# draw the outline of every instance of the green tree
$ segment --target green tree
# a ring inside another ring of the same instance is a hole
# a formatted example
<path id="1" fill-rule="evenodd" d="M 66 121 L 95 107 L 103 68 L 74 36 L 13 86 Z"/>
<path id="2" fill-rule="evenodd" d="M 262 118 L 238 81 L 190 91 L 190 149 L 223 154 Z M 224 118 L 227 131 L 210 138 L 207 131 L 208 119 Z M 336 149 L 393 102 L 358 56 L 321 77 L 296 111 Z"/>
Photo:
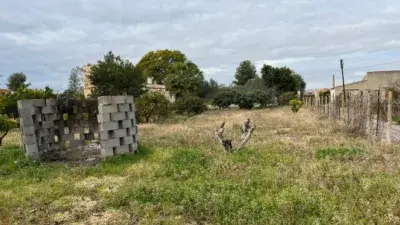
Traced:
<path id="1" fill-rule="evenodd" d="M 239 66 L 237 67 L 235 75 L 235 79 L 236 79 L 234 82 L 235 85 L 244 85 L 248 80 L 256 78 L 257 74 L 256 75 L 257 71 L 256 68 L 252 62 L 248 60 L 244 60 L 246 61 L 241 62 Z"/>
<path id="2" fill-rule="evenodd" d="M 145 79 L 140 69 L 134 66 L 130 61 L 123 59 L 119 56 L 116 56 L 110 51 L 105 55 L 103 60 L 99 60 L 96 64 L 91 67 L 91 72 L 89 75 L 89 79 L 94 88 L 93 92 L 92 97 L 102 95 L 118 95 L 125 94 L 132 95 L 135 97 L 139 97 L 144 91 L 145 83 Z"/>
<path id="3" fill-rule="evenodd" d="M 174 103 L 174 108 L 177 114 L 199 114 L 205 111 L 206 109 L 207 108 L 202 99 L 201 99 L 197 96 L 193 95 L 189 95 L 180 99 Z"/>
<path id="4" fill-rule="evenodd" d="M 181 97 L 188 94 L 199 93 L 199 90 L 202 88 L 204 79 L 202 71 L 197 67 L 197 65 L 190 61 L 185 62 L 175 63 L 172 67 L 169 74 L 166 79 L 166 90 L 173 94 L 177 98 Z"/>
<path id="5" fill-rule="evenodd" d="M 68 88 L 63 94 L 69 98 L 81 99 L 84 97 L 82 84 L 81 80 L 82 74 L 81 75 L 82 70 L 80 67 L 76 67 L 72 69 L 69 76 L 69 81 Z"/>
<path id="6" fill-rule="evenodd" d="M 16 128 L 17 128 L 18 124 L 17 124 L 16 120 L 11 119 L 6 115 L 0 115 L 0 146 L 2 146 L 3 140 L 11 129 Z"/>
<path id="7" fill-rule="evenodd" d="M 239 95 L 239 92 L 235 90 L 231 89 L 224 89 L 220 91 L 219 91 L 213 99 L 213 103 L 214 105 L 219 107 L 220 108 L 228 108 L 230 105 L 235 104 L 237 99 Z"/>
<path id="8" fill-rule="evenodd" d="M 208 99 L 213 97 L 218 91 L 219 87 L 218 83 L 215 80 L 211 79 L 209 80 L 211 81 L 204 80 L 204 82 L 203 86 L 199 95 L 200 97 Z"/>
<path id="9" fill-rule="evenodd" d="M 178 63 L 182 63 L 186 62 L 187 58 L 184 54 L 177 50 L 170 50 L 167 49 L 163 50 L 151 51 L 144 55 L 138 63 L 137 66 L 139 68 L 143 71 L 145 78 L 149 77 L 153 78 L 155 82 L 160 84 L 164 84 L 166 79 L 169 74 L 171 74 L 171 70 L 174 70 L 174 65 Z"/>
<path id="10" fill-rule="evenodd" d="M 14 73 L 9 76 L 8 79 L 7 87 L 12 91 L 16 91 L 20 88 L 26 88 L 30 86 L 29 82 L 28 84 L 27 82 L 26 84 L 27 78 L 25 74 L 21 72 L 16 72 L 18 73 Z"/>
<path id="11" fill-rule="evenodd" d="M 302 77 L 296 75 L 290 68 L 284 67 L 273 67 L 269 65 L 264 64 L 261 70 L 262 78 L 263 79 L 266 86 L 270 88 L 275 88 L 277 91 L 281 93 L 286 92 L 294 92 L 300 90 L 300 88 L 304 86 L 305 89 L 305 82 L 301 83 L 300 79 L 298 79 Z"/>
<path id="12" fill-rule="evenodd" d="M 170 103 L 166 97 L 161 93 L 157 92 L 148 92 L 142 95 L 141 95 L 136 104 L 137 105 L 138 113 L 140 117 L 144 117 L 146 122 L 150 122 L 150 120 L 151 120 L 155 121 L 167 116 L 170 112 Z"/>

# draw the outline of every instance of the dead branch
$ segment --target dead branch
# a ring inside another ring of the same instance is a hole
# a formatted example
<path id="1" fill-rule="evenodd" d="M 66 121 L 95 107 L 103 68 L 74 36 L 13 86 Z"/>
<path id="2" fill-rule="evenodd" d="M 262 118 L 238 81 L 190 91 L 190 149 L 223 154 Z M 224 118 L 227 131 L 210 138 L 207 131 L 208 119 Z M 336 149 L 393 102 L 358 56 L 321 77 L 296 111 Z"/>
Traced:
<path id="1" fill-rule="evenodd" d="M 250 125 L 250 119 L 247 119 L 244 123 L 241 130 L 242 132 L 240 145 L 234 150 L 238 151 L 244 148 L 244 147 L 250 138 L 255 128 L 255 125 Z M 221 146 L 225 152 L 233 152 L 232 141 L 231 139 L 223 139 L 223 135 L 225 124 L 225 122 L 223 122 L 220 127 L 216 129 L 214 133 Z"/>

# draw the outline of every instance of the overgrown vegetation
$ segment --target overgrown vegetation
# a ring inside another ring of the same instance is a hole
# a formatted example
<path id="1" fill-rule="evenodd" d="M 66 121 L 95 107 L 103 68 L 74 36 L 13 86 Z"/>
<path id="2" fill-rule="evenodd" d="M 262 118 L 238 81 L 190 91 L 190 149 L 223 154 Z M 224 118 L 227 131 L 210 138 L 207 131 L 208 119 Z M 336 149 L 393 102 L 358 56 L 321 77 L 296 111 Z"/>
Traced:
<path id="1" fill-rule="evenodd" d="M 173 107 L 176 113 L 180 114 L 193 115 L 199 114 L 204 112 L 205 110 L 206 112 L 206 105 L 205 105 L 203 100 L 198 97 L 194 95 L 190 95 L 180 98 L 175 102 Z"/>
<path id="2" fill-rule="evenodd" d="M 291 106 L 291 111 L 295 113 L 297 113 L 304 104 L 304 102 L 300 100 L 294 99 L 293 99 L 289 101 L 289 105 Z"/>
<path id="3" fill-rule="evenodd" d="M 161 93 L 157 92 L 148 92 L 144 94 L 137 100 L 136 105 L 138 109 L 137 111 L 139 118 L 142 117 L 145 119 L 145 122 L 156 121 L 166 117 L 167 116 L 171 113 L 171 105 L 167 98 Z"/>
<path id="4" fill-rule="evenodd" d="M 310 117 L 307 109 L 294 114 L 284 108 L 249 111 L 239 111 L 209 112 L 176 124 L 145 124 L 140 127 L 141 148 L 138 155 L 122 156 L 109 159 L 94 167 L 87 167 L 53 163 L 35 163 L 26 159 L 22 150 L 13 148 L 18 140 L 7 136 L 0 152 L 0 221 L 12 224 L 162 224 L 395 224 L 400 221 L 398 210 L 400 177 L 398 172 L 400 156 L 397 145 L 384 145 L 349 136 L 332 121 L 320 120 Z M 222 118 L 226 119 L 228 135 L 239 140 L 241 134 L 232 128 L 249 118 L 255 118 L 257 129 L 245 150 L 231 154 L 224 154 L 211 132 L 220 124 Z"/>

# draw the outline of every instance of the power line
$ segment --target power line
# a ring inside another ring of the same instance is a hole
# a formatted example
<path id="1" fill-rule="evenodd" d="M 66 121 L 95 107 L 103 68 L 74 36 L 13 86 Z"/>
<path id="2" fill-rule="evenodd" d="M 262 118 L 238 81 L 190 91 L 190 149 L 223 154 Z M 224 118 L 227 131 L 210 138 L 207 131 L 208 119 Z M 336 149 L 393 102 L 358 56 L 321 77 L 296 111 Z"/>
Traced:
<path id="1" fill-rule="evenodd" d="M 366 68 L 378 66 L 387 65 L 393 64 L 400 63 L 400 59 L 399 61 L 396 61 L 384 63 L 372 65 L 365 66 L 354 68 L 344 69 L 344 71 L 355 70 Z M 341 69 L 337 70 L 335 71 L 341 71 L 339 70 Z"/>

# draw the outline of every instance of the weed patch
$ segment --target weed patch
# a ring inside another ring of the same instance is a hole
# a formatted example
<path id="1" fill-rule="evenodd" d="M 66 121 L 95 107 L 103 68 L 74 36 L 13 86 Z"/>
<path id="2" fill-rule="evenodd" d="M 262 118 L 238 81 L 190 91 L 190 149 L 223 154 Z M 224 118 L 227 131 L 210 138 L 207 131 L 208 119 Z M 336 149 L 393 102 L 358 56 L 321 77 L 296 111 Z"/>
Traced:
<path id="1" fill-rule="evenodd" d="M 351 159 L 365 154 L 366 153 L 362 150 L 357 148 L 350 148 L 342 147 L 336 148 L 330 147 L 328 148 L 320 149 L 316 151 L 316 157 L 317 159 L 332 158 Z"/>

